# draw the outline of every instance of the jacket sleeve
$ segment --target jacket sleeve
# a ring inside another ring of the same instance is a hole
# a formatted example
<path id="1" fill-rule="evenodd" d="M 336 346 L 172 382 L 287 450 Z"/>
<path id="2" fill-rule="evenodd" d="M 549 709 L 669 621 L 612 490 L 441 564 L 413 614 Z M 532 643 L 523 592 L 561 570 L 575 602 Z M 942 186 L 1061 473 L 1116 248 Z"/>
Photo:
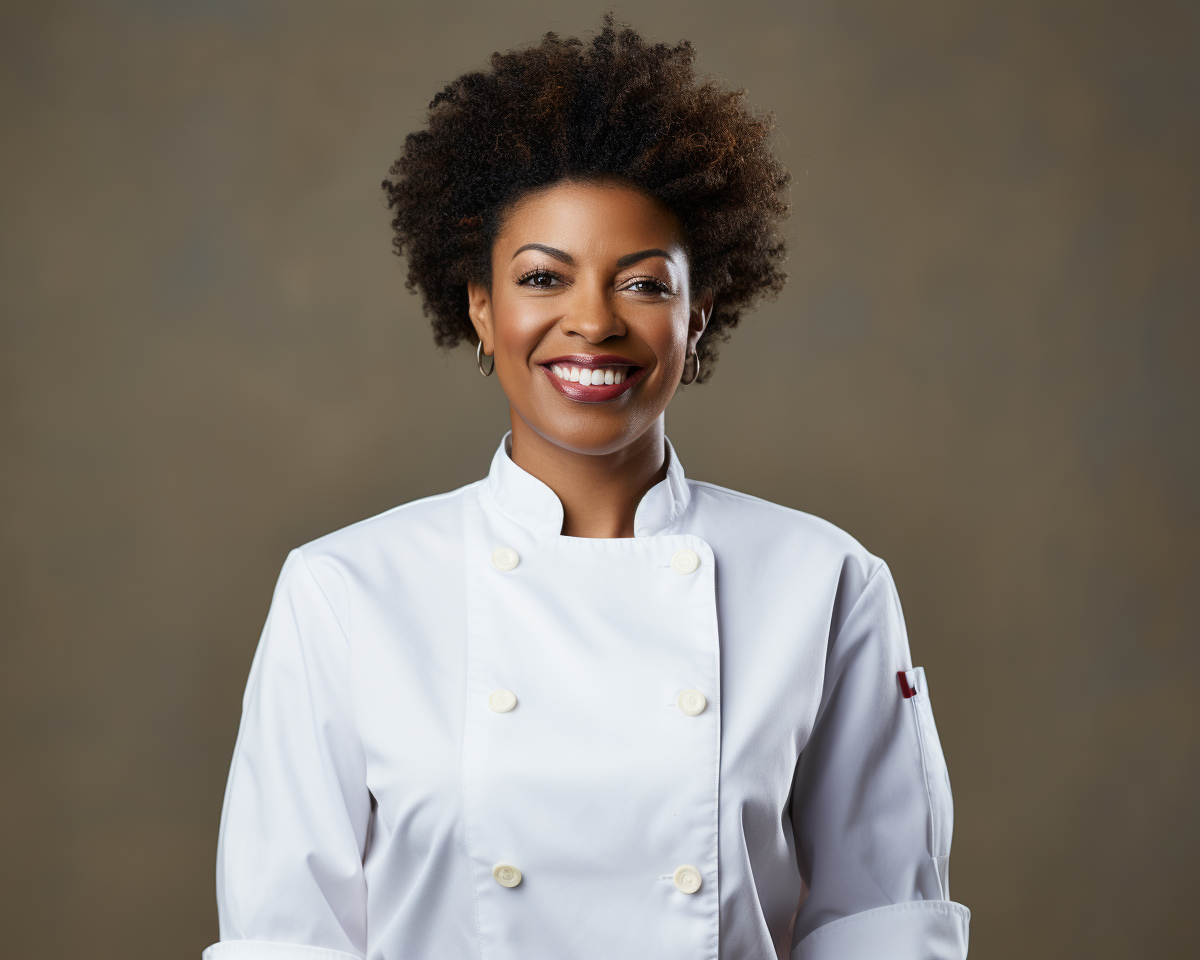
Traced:
<path id="1" fill-rule="evenodd" d="M 217 860 L 217 895 L 221 941 L 205 951 L 205 960 L 332 960 L 366 955 L 366 890 L 362 862 L 370 815 L 364 752 L 353 721 L 350 699 L 350 652 L 346 635 L 300 550 L 292 551 L 284 565 L 250 672 L 221 820 Z"/>
<path id="2" fill-rule="evenodd" d="M 962 960 L 966 957 L 969 910 L 949 900 L 948 867 L 953 815 L 949 781 L 928 698 L 923 670 L 912 668 L 902 613 L 890 573 L 881 562 L 837 629 L 828 651 L 822 696 L 812 734 L 798 761 L 793 792 L 792 820 L 800 871 L 810 891 L 796 919 L 791 960 Z"/>

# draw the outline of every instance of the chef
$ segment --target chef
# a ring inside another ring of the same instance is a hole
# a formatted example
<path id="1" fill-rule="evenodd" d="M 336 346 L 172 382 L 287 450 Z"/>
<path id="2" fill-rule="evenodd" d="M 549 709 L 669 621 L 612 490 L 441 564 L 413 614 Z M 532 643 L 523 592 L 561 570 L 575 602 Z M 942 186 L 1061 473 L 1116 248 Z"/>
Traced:
<path id="1" fill-rule="evenodd" d="M 449 85 L 431 107 L 428 129 L 410 137 L 386 184 L 397 240 L 443 345 L 470 339 L 482 374 L 498 373 L 513 420 L 485 479 L 453 492 L 407 504 L 293 550 L 284 565 L 248 681 L 221 822 L 216 876 L 221 938 L 205 960 L 639 960 L 960 960 L 966 956 L 969 911 L 949 898 L 952 797 L 922 668 L 913 666 L 897 593 L 887 566 L 842 531 L 812 516 L 689 478 L 664 433 L 664 410 L 680 384 L 705 379 L 739 314 L 782 282 L 783 245 L 774 240 L 787 176 L 769 151 L 769 124 L 735 95 L 693 74 L 691 47 L 654 45 L 610 20 L 590 44 L 549 36 Z"/>

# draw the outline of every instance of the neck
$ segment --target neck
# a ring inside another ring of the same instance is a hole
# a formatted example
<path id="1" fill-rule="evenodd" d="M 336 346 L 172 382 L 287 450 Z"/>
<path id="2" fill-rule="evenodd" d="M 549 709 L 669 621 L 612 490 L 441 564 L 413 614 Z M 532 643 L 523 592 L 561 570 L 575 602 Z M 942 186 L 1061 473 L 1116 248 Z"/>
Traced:
<path id="1" fill-rule="evenodd" d="M 563 536 L 590 538 L 633 538 L 635 513 L 644 493 L 666 477 L 667 468 L 664 426 L 661 416 L 644 434 L 616 450 L 601 454 L 583 453 L 567 449 L 551 442 L 535 431 L 512 410 L 512 459 L 520 467 L 550 487 L 559 498 L 564 511 Z"/>

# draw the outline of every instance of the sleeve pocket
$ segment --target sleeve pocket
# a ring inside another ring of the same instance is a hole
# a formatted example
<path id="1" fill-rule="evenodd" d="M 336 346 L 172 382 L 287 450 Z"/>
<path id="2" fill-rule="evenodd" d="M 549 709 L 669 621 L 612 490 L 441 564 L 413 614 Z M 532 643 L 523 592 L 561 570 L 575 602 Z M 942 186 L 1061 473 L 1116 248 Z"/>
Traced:
<path id="1" fill-rule="evenodd" d="M 949 900 L 948 881 L 948 864 L 953 828 L 953 806 L 949 776 L 933 715 L 923 668 L 918 667 L 906 672 L 907 683 L 914 693 L 909 699 L 913 711 L 924 770 L 924 777 L 930 810 L 929 853 L 936 863 L 944 897 Z"/>

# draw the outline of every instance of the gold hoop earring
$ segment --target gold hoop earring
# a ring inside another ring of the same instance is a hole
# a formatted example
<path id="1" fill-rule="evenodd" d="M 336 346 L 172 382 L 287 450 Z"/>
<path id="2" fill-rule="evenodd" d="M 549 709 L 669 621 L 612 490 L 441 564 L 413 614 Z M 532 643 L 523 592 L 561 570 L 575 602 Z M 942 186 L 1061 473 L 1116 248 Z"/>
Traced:
<path id="1" fill-rule="evenodd" d="M 695 381 L 698 375 L 700 366 L 698 356 L 696 352 L 689 352 L 685 358 L 684 372 L 680 381 L 682 385 L 690 385 Z M 691 373 L 688 377 L 689 364 L 691 368 Z"/>
<path id="2" fill-rule="evenodd" d="M 480 340 L 477 347 L 477 365 L 482 376 L 487 377 L 491 376 L 495 368 L 495 361 L 494 354 L 491 356 L 492 362 L 488 370 L 485 371 L 482 365 L 482 340 Z"/>

